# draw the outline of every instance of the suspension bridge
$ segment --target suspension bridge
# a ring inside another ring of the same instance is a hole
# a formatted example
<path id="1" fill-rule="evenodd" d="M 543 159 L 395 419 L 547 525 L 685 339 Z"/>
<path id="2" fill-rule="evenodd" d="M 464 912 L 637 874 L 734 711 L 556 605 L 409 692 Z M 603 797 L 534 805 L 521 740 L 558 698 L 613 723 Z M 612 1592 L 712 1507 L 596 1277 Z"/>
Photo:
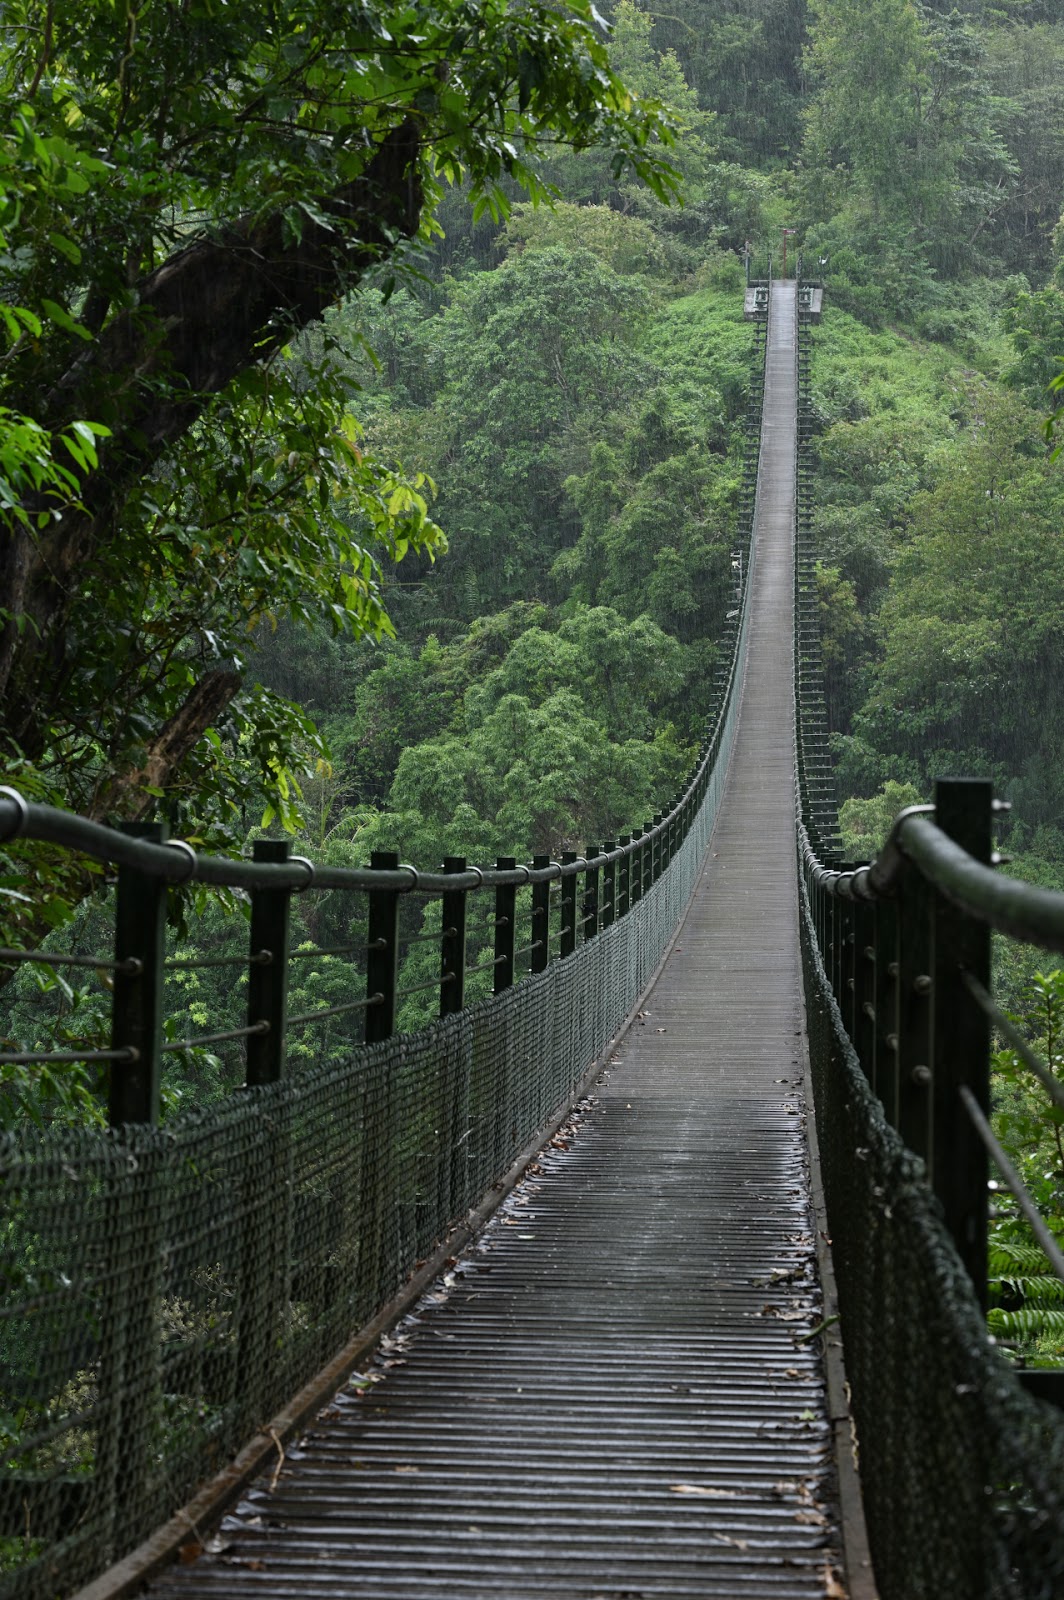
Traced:
<path id="1" fill-rule="evenodd" d="M 0 1338 L 6 1456 L 0 1470 L 0 1595 L 110 1597 L 451 1595 L 636 1600 L 673 1596 L 1051 1600 L 1064 1592 L 1064 1426 L 1054 1377 L 1017 1374 L 988 1339 L 983 1315 L 988 1161 L 1001 1161 L 987 1123 L 989 1030 L 1002 1021 L 988 992 L 990 928 L 1064 949 L 1064 899 L 1009 882 L 991 868 L 992 796 L 983 784 L 943 783 L 934 805 L 904 816 L 872 869 L 839 863 L 818 654 L 806 463 L 810 287 L 769 278 L 752 297 L 759 361 L 743 508 L 742 583 L 712 727 L 685 792 L 639 832 L 578 856 L 421 872 L 382 852 L 365 871 L 315 866 L 269 843 L 248 863 L 201 857 L 157 827 L 115 833 L 0 791 L 0 831 L 83 849 L 118 867 L 112 1039 L 93 1054 L 110 1072 L 111 1131 L 25 1130 L 0 1149 L 6 1208 Z M 250 894 L 249 928 L 245 1091 L 159 1128 L 166 887 L 195 877 Z M 364 898 L 363 993 L 299 1018 L 287 1012 L 290 896 L 327 890 Z M 439 1021 L 411 1036 L 394 1033 L 400 956 L 414 939 L 411 906 L 441 899 Z M 291 1071 L 283 1047 L 291 1029 L 339 1015 L 363 1032 L 341 1063 Z M 494 994 L 466 1003 L 471 903 L 490 906 L 479 931 Z"/>

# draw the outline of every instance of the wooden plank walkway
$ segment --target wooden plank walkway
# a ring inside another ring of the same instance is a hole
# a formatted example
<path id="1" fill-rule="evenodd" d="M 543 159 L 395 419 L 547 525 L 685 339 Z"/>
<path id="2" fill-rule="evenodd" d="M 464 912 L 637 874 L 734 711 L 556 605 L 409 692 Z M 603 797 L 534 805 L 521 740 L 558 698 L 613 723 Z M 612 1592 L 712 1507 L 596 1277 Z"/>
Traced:
<path id="1" fill-rule="evenodd" d="M 793 283 L 773 288 L 749 655 L 740 728 L 722 813 L 690 912 L 651 996 L 570 1135 L 555 1140 L 473 1249 L 387 1345 L 367 1384 L 342 1391 L 271 1485 L 261 1483 L 226 1522 L 214 1553 L 164 1575 L 150 1591 L 157 1600 L 242 1596 L 343 1600 L 349 1597 L 505 1596 L 507 1600 L 649 1600 L 664 1596 L 804 1598 L 836 1594 L 829 1435 L 822 1372 L 811 1333 L 820 1316 L 801 1098 L 802 1026 L 794 860 L 791 673 L 796 331 Z"/>

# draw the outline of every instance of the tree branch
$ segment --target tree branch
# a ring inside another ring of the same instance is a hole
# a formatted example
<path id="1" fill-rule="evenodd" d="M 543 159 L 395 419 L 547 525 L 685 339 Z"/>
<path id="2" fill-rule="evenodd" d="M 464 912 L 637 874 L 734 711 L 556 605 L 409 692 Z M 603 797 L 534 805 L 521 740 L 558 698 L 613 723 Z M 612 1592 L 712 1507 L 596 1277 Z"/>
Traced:
<path id="1" fill-rule="evenodd" d="M 182 705 L 147 748 L 141 765 L 114 778 L 100 793 L 89 809 L 89 815 L 96 819 L 117 815 L 127 819 L 137 819 L 156 804 L 154 795 L 145 792 L 145 786 L 156 789 L 165 788 L 206 731 L 217 722 L 240 688 L 242 680 L 235 671 L 219 668 L 209 672 L 195 684 Z"/>
<path id="2" fill-rule="evenodd" d="M 301 238 L 290 239 L 283 214 L 241 218 L 218 237 L 198 240 L 166 261 L 140 284 L 137 307 L 119 314 L 46 397 L 39 419 L 54 432 L 82 416 L 108 424 L 113 437 L 101 442 L 98 468 L 82 477 L 80 508 L 69 508 L 39 534 L 17 525 L 0 530 L 0 585 L 9 619 L 0 638 L 0 694 L 7 693 L 6 726 L 24 743 L 31 733 L 42 656 L 47 649 L 54 668 L 68 593 L 75 589 L 77 571 L 107 545 L 125 497 L 238 373 L 267 358 L 359 281 L 369 268 L 395 251 L 396 240 L 418 231 L 423 193 L 417 167 L 420 143 L 414 119 L 408 118 L 385 137 L 363 171 L 334 194 L 328 208 L 335 228 L 304 218 Z M 27 502 L 32 514 L 54 508 Z M 29 618 L 18 630 L 14 617 Z"/>

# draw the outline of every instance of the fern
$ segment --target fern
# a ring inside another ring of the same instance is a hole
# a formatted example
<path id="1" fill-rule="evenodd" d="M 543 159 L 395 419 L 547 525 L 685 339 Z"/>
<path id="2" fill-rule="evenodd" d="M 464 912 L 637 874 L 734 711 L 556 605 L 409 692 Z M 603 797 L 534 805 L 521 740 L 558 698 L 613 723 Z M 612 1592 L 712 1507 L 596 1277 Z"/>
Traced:
<path id="1" fill-rule="evenodd" d="M 1052 1307 L 1059 1304 L 1064 1306 L 1064 1282 L 1052 1274 L 1025 1276 L 1008 1275 L 989 1280 L 989 1286 L 999 1291 L 1004 1288 L 1023 1300 L 1028 1308 Z"/>
<path id="2" fill-rule="evenodd" d="M 988 1273 L 992 1279 L 1010 1275 L 1013 1269 L 1018 1269 L 1022 1274 L 1039 1273 L 1043 1270 L 1046 1262 L 1045 1255 L 1038 1246 L 995 1239 L 990 1246 L 988 1256 Z"/>
<path id="3" fill-rule="evenodd" d="M 1064 1338 L 1064 1309 L 1025 1309 L 1017 1311 L 1006 1311 L 995 1307 L 988 1312 L 988 1324 L 993 1334 L 1009 1337 L 1033 1338 L 1046 1335 Z"/>

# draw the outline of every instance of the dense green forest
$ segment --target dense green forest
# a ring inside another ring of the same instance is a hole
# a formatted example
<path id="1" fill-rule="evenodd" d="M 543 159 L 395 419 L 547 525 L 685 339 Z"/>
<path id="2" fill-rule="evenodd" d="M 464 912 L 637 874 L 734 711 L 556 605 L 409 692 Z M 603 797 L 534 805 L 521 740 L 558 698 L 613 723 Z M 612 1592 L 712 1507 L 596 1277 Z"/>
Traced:
<path id="1" fill-rule="evenodd" d="M 625 0 L 550 43 L 558 77 L 534 89 L 529 39 L 506 37 L 516 78 L 462 86 L 469 103 L 432 102 L 440 154 L 386 248 L 331 269 L 323 321 L 302 301 L 255 333 L 179 420 L 177 349 L 125 409 L 112 395 L 132 335 L 119 277 L 151 284 L 186 264 L 198 218 L 238 213 L 257 184 L 293 239 L 305 242 L 332 183 L 362 180 L 361 157 L 327 169 L 323 149 L 350 145 L 355 116 L 328 75 L 307 92 L 319 122 L 297 166 L 254 99 L 253 80 L 288 86 L 270 114 L 303 117 L 293 83 L 321 55 L 312 12 L 287 44 L 268 5 L 268 47 L 253 46 L 247 29 L 181 36 L 189 71 L 215 49 L 243 88 L 181 93 L 196 161 L 161 160 L 173 116 L 139 36 L 124 63 L 100 16 L 44 26 L 32 3 L 12 21 L 4 163 L 8 585 L 2 654 L 8 769 L 34 792 L 96 815 L 138 815 L 155 806 L 194 841 L 283 825 L 317 854 L 391 844 L 417 860 L 576 846 L 614 832 L 673 791 L 701 731 L 719 627 L 732 595 L 731 545 L 750 343 L 740 315 L 743 249 L 763 265 L 787 224 L 828 290 L 814 373 L 819 442 L 818 525 L 829 692 L 848 842 L 873 838 L 888 781 L 919 792 L 945 767 L 990 774 L 1016 806 L 1009 847 L 1048 882 L 1063 862 L 1057 658 L 1059 475 L 1041 436 L 1064 330 L 1056 244 L 1064 183 L 1064 6 L 1027 0 L 959 8 L 901 0 L 698 0 L 661 15 Z M 444 8 L 414 67 L 378 60 L 393 122 L 407 116 L 450 37 Z M 569 58 L 591 41 L 616 75 L 574 122 Z M 220 155 L 217 134 L 239 127 L 235 155 Z M 144 431 L 166 446 L 146 472 Z M 133 128 L 152 125 L 161 143 L 145 151 Z M 123 172 L 122 200 L 98 168 Z"/>
<path id="2" fill-rule="evenodd" d="M 4 13 L 0 143 L 0 445 L 3 737 L 8 782 L 96 817 L 159 814 L 199 846 L 236 850 L 264 832 L 287 830 L 307 856 L 352 864 L 385 846 L 420 864 L 584 847 L 640 821 L 675 793 L 704 727 L 718 639 L 735 591 L 732 548 L 752 345 L 741 307 L 746 251 L 762 271 L 785 226 L 827 291 L 814 357 L 821 613 L 844 840 L 853 858 L 873 852 L 892 814 L 946 772 L 990 776 L 1015 806 L 1002 838 L 1018 875 L 1064 890 L 1064 473 L 1045 434 L 1064 348 L 1064 0 L 918 4 L 913 0 L 676 0 L 666 13 L 625 0 L 568 10 L 394 3 L 348 8 L 343 50 L 329 51 L 330 8 L 192 4 L 137 13 L 22 0 Z M 61 930 L 90 950 L 106 925 L 92 881 L 31 846 L 4 857 L 5 942 Z M 107 1010 L 101 986 L 21 973 L 8 990 L 10 1040 L 88 1036 Z M 998 979 L 1058 1062 L 1060 990 L 1031 956 L 1001 951 Z M 1064 1185 L 1057 1123 L 1038 1126 L 1017 1082 L 1006 1106 L 1040 1197 L 1059 1211 Z M 8 1106 L 81 1117 L 96 1104 L 88 1078 L 32 1079 L 12 1068 Z M 225 1018 L 240 999 L 202 973 L 172 978 L 172 1037 Z M 232 905 L 209 901 L 176 935 L 217 953 L 244 938 Z M 300 908 L 300 938 L 321 944 L 344 936 L 329 897 Z M 181 1062 L 174 1090 L 220 1087 L 228 1068 L 203 1054 Z M 340 968 L 323 958 L 300 977 L 308 1005 L 339 991 Z M 19 896 L 29 870 L 43 914 Z M 342 1028 L 313 1048 L 343 1049 Z"/>

